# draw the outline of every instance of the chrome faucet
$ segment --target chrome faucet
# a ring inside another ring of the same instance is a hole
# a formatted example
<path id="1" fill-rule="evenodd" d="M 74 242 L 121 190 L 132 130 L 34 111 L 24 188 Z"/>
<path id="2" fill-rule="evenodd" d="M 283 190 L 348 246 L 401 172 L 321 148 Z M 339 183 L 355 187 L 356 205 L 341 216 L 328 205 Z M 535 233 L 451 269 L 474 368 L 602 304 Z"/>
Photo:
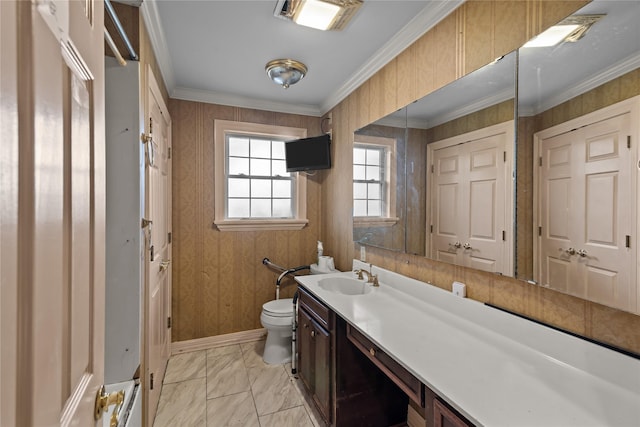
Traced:
<path id="1" fill-rule="evenodd" d="M 377 275 L 372 274 L 371 271 L 368 271 L 363 269 L 359 269 L 354 272 L 357 273 L 357 277 L 360 281 L 364 279 L 363 274 L 366 273 L 367 277 L 367 283 L 371 283 L 373 287 L 378 287 L 379 283 Z"/>

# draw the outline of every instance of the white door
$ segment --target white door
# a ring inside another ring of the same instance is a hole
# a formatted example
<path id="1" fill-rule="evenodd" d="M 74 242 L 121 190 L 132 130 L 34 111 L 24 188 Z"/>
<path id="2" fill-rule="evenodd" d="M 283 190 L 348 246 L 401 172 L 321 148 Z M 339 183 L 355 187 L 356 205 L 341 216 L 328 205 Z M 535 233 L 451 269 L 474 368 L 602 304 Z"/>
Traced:
<path id="1" fill-rule="evenodd" d="M 512 274 L 512 250 L 509 236 L 511 232 L 511 203 L 509 179 L 512 138 L 512 123 L 510 122 L 430 144 L 429 149 L 433 167 L 430 182 L 430 205 L 431 219 L 430 246 L 431 256 L 439 260 L 486 271 Z"/>
<path id="2" fill-rule="evenodd" d="M 73 2 L 1 1 L 2 110 L 2 180 L 0 184 L 2 213 L 2 239 L 1 338 L 2 352 L 0 425 L 60 425 L 95 425 L 94 408 L 96 394 L 103 381 L 104 337 L 104 229 L 105 200 L 103 11 L 101 3 L 91 1 Z"/>
<path id="3" fill-rule="evenodd" d="M 632 134 L 630 111 L 583 126 L 565 133 L 540 140 L 540 154 L 543 160 L 539 166 L 540 216 L 540 270 L 541 284 L 590 300 L 629 311 L 635 302 L 633 291 L 635 279 L 635 250 L 630 240 L 634 234 L 636 194 L 632 191 L 634 163 L 631 146 L 626 138 Z"/>
<path id="4" fill-rule="evenodd" d="M 171 161 L 170 157 L 171 143 L 171 121 L 156 81 L 149 67 L 147 73 L 148 88 L 147 93 L 147 103 L 149 115 L 146 125 L 149 137 L 145 145 L 147 155 L 145 171 L 145 219 L 152 221 L 147 230 L 147 247 L 145 260 L 147 272 L 145 299 L 146 303 L 145 318 L 145 334 L 146 338 L 145 353 L 148 425 L 152 424 L 155 416 L 167 362 L 170 355 L 171 264 Z"/>

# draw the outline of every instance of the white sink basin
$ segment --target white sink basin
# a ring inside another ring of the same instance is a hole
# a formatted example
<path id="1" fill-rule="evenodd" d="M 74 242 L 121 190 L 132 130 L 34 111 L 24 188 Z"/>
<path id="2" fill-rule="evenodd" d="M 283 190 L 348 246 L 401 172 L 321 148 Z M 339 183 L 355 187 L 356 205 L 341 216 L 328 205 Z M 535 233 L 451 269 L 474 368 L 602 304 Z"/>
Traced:
<path id="1" fill-rule="evenodd" d="M 321 288 L 327 291 L 347 295 L 362 295 L 371 292 L 371 285 L 364 281 L 346 277 L 336 277 L 332 278 L 327 278 L 319 280 L 318 285 Z"/>

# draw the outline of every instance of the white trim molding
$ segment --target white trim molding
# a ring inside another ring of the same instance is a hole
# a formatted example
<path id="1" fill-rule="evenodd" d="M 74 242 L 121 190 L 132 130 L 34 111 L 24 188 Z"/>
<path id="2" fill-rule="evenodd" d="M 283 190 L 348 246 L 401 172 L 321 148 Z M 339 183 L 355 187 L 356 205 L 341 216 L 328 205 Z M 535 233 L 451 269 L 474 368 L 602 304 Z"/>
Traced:
<path id="1" fill-rule="evenodd" d="M 176 342 L 171 343 L 171 354 L 174 355 L 189 352 L 202 350 L 236 344 L 241 344 L 249 342 L 258 341 L 265 338 L 267 334 L 267 330 L 265 328 L 257 329 L 208 337 Z"/>
<path id="2" fill-rule="evenodd" d="M 147 29 L 152 47 L 159 65 L 163 80 L 168 91 L 170 94 L 175 84 L 174 72 L 169 51 L 160 17 L 155 0 L 144 0 L 140 6 L 140 11 Z"/>

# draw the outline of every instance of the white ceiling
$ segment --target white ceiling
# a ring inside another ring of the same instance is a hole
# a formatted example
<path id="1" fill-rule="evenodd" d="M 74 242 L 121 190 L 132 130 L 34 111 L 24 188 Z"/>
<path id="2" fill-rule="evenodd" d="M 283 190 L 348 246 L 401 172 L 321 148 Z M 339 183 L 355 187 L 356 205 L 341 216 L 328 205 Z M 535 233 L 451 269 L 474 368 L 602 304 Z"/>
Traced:
<path id="1" fill-rule="evenodd" d="M 141 8 L 164 79 L 171 97 L 228 105 L 319 116 L 330 110 L 362 83 L 461 4 L 462 0 L 435 1 L 415 0 L 367 0 L 344 31 L 321 31 L 303 27 L 273 16 L 277 0 L 208 0 L 143 0 Z M 301 61 L 307 65 L 309 70 L 306 78 L 286 90 L 269 80 L 264 69 L 266 62 L 278 58 L 289 58 Z"/>

